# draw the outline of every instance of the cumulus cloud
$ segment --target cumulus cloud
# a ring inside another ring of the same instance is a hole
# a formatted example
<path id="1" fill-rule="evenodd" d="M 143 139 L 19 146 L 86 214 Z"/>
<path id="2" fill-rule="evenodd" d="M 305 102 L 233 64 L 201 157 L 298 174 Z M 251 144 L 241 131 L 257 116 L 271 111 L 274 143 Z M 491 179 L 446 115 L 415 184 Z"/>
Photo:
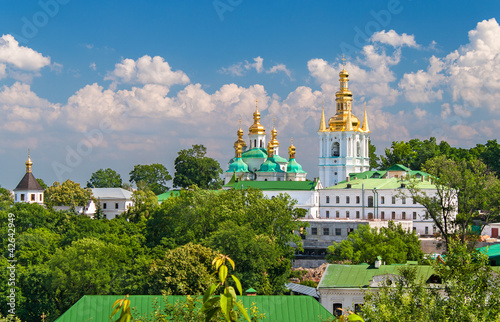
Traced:
<path id="1" fill-rule="evenodd" d="M 11 65 L 21 70 L 30 71 L 37 71 L 50 64 L 50 58 L 46 57 L 30 48 L 22 46 L 19 46 L 19 44 L 12 35 L 7 34 L 2 36 L 0 39 L 0 63 Z"/>
<path id="2" fill-rule="evenodd" d="M 282 64 L 277 64 L 265 72 L 268 73 L 275 73 L 282 72 L 286 74 L 290 80 L 293 80 L 291 75 L 291 71 L 288 69 L 287 69 L 286 65 Z"/>
<path id="3" fill-rule="evenodd" d="M 246 70 L 254 69 L 258 72 L 256 73 L 262 73 L 264 69 L 263 66 L 263 58 L 262 58 L 259 56 L 253 59 L 255 61 L 252 63 L 246 61 L 244 66 Z"/>
<path id="4" fill-rule="evenodd" d="M 227 74 L 233 76 L 244 76 L 247 71 L 254 70 L 259 74 L 263 72 L 270 74 L 275 74 L 279 72 L 282 72 L 286 74 L 290 80 L 294 80 L 291 75 L 291 71 L 287 68 L 285 64 L 277 64 L 267 70 L 264 67 L 263 63 L 264 59 L 259 56 L 253 59 L 253 63 L 246 60 L 243 62 L 239 62 L 229 66 L 230 67 L 222 67 L 218 72 L 223 74 Z"/>
<path id="5" fill-rule="evenodd" d="M 383 30 L 373 34 L 370 39 L 373 42 L 377 42 L 390 45 L 393 47 L 401 47 L 406 46 L 416 48 L 420 47 L 419 46 L 414 39 L 414 35 L 409 35 L 405 33 L 400 35 L 393 30 L 387 31 Z"/>
<path id="6" fill-rule="evenodd" d="M 442 61 L 432 55 L 430 60 L 430 64 L 427 71 L 420 70 L 414 73 L 410 73 L 404 74 L 403 79 L 399 82 L 398 86 L 404 93 L 406 99 L 413 103 L 428 103 L 442 99 L 443 91 L 440 87 L 445 84 L 446 79 L 444 75 L 440 73 L 443 69 L 443 65 Z"/>
<path id="7" fill-rule="evenodd" d="M 190 82 L 189 77 L 182 71 L 172 71 L 169 63 L 159 56 L 151 57 L 146 55 L 134 61 L 133 59 L 124 59 L 119 63 L 116 64 L 114 70 L 106 75 L 105 80 L 112 80 L 114 85 L 119 83 L 134 84 L 157 84 L 166 86 L 170 86 L 178 84 L 186 84 Z"/>

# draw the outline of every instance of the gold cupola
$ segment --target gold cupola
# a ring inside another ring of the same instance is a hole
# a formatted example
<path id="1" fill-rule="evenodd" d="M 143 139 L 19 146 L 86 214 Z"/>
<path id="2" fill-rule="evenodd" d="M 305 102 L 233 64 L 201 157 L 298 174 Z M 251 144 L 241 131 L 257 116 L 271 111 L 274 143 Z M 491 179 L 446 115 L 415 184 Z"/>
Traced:
<path id="1" fill-rule="evenodd" d="M 28 151 L 28 158 L 26 162 L 25 161 L 26 169 L 26 173 L 31 173 L 32 171 L 32 165 L 33 163 L 30 158 L 29 148 Z"/>
<path id="2" fill-rule="evenodd" d="M 240 145 L 239 144 L 235 144 L 235 157 L 237 158 L 241 158 L 242 156 L 242 149 Z"/>
<path id="3" fill-rule="evenodd" d="M 237 131 L 237 141 L 235 141 L 234 145 L 235 149 L 237 145 L 239 145 L 241 149 L 245 148 L 247 145 L 243 138 L 244 133 L 242 129 L 241 128 L 241 118 L 239 121 L 239 128 Z"/>
<path id="4" fill-rule="evenodd" d="M 291 138 L 291 144 L 288 150 L 289 150 L 289 159 L 293 159 L 295 158 L 296 148 L 293 144 L 293 138 Z"/>
<path id="5" fill-rule="evenodd" d="M 273 146 L 274 147 L 279 147 L 279 141 L 277 139 L 277 130 L 275 128 L 275 119 L 273 119 L 273 128 L 271 132 L 271 138 L 270 142 Z"/>
<path id="6" fill-rule="evenodd" d="M 271 158 L 273 158 L 274 154 L 274 147 L 271 141 L 270 141 L 267 146 L 267 155 L 268 159 Z"/>
<path id="7" fill-rule="evenodd" d="M 336 93 L 336 114 L 329 121 L 329 131 L 341 131 L 345 128 L 353 128 L 353 130 L 358 131 L 360 126 L 360 121 L 357 117 L 352 114 L 352 92 L 348 89 L 349 73 L 345 69 L 345 58 L 343 58 L 343 70 L 339 73 L 340 79 L 340 89 Z M 348 116 L 351 120 L 351 125 L 347 126 L 346 127 L 346 123 Z"/>
<path id="8" fill-rule="evenodd" d="M 249 134 L 252 135 L 252 134 L 256 134 L 260 135 L 265 134 L 265 128 L 264 126 L 260 124 L 260 113 L 258 110 L 258 105 L 257 107 L 258 100 L 256 100 L 256 109 L 254 113 L 253 112 L 254 123 L 250 126 L 249 130 Z"/>

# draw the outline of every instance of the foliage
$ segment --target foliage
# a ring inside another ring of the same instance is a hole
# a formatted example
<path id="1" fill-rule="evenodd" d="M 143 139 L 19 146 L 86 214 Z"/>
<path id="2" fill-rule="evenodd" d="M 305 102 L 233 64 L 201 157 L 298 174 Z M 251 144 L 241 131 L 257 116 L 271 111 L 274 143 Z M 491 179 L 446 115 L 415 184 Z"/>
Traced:
<path id="1" fill-rule="evenodd" d="M 37 181 L 44 190 L 48 188 L 46 187 L 48 187 L 42 179 L 38 178 L 36 179 Z"/>
<path id="2" fill-rule="evenodd" d="M 483 227 L 493 219 L 498 218 L 499 210 L 500 182 L 487 168 L 485 164 L 475 159 L 468 161 L 464 160 L 456 162 L 443 156 L 439 156 L 426 162 L 422 168 L 433 176 L 433 183 L 436 187 L 436 194 L 432 195 L 418 188 L 418 180 L 407 186 L 409 193 L 414 200 L 426 208 L 428 216 L 432 218 L 446 244 L 452 235 L 457 235 L 463 243 L 468 240 L 475 234 L 469 229 L 475 219 L 482 219 Z"/>
<path id="3" fill-rule="evenodd" d="M 120 315 L 116 321 L 114 322 L 127 322 L 131 320 L 132 316 L 130 306 L 130 300 L 128 300 L 128 295 L 123 299 L 119 300 L 121 299 L 115 301 L 112 307 L 113 310 L 111 314 L 110 319 L 112 319 L 114 315 L 121 311 Z"/>
<path id="4" fill-rule="evenodd" d="M 0 209 L 8 209 L 14 202 L 11 192 L 7 189 L 0 186 Z"/>
<path id="5" fill-rule="evenodd" d="M 165 252 L 164 258 L 153 261 L 150 270 L 150 279 L 148 292 L 151 294 L 184 295 L 201 295 L 213 281 L 211 274 L 211 261 L 215 254 L 211 249 L 200 245 L 189 244 Z"/>
<path id="6" fill-rule="evenodd" d="M 113 170 L 109 168 L 105 169 L 100 169 L 93 173 L 92 174 L 90 179 L 87 183 L 87 188 L 118 188 L 122 186 L 122 180 L 120 174 Z"/>
<path id="7" fill-rule="evenodd" d="M 229 284 L 228 275 L 232 278 L 240 295 L 243 295 L 242 287 L 238 278 L 233 274 L 228 274 L 228 266 L 226 266 L 226 259 L 234 272 L 235 265 L 232 259 L 225 255 L 219 254 L 214 259 L 212 263 L 216 271 L 218 271 L 219 283 L 212 284 L 206 291 L 203 298 L 203 304 L 202 311 L 205 315 L 205 321 L 210 321 L 219 314 L 221 314 L 225 317 L 226 321 L 238 321 L 238 316 L 237 311 L 233 308 L 236 306 L 240 314 L 248 321 L 251 321 L 247 311 L 239 301 L 238 303 L 235 288 Z M 214 296 L 219 287 L 223 287 L 223 292 L 218 296 Z"/>
<path id="8" fill-rule="evenodd" d="M 346 260 L 352 260 L 353 265 L 363 263 L 374 264 L 377 256 L 381 256 L 384 262 L 389 265 L 396 263 L 405 263 L 409 260 L 414 261 L 422 261 L 423 257 L 423 253 L 420 247 L 420 242 L 417 235 L 413 232 L 407 232 L 400 225 L 396 225 L 393 221 L 389 221 L 388 227 L 382 227 L 378 230 L 377 228 L 370 228 L 369 225 L 360 225 L 357 230 L 349 234 L 348 238 L 339 244 L 334 242 L 333 245 L 327 248 L 327 259 L 329 262 Z"/>
<path id="9" fill-rule="evenodd" d="M 303 285 L 315 288 L 318 286 L 318 282 L 317 282 L 310 280 L 304 280 L 299 283 L 302 285 Z"/>
<path id="10" fill-rule="evenodd" d="M 400 270 L 400 276 L 392 280 L 387 279 L 378 290 L 366 290 L 365 295 L 365 301 L 362 314 L 366 321 L 497 321 L 500 314 L 500 295 L 497 291 L 500 287 L 500 280 L 488 264 L 488 256 L 475 250 L 471 252 L 465 245 L 453 238 L 449 244 L 445 263 L 438 261 L 431 263 L 436 275 L 441 278 L 441 285 L 431 285 L 426 281 L 417 279 L 416 268 L 402 266 Z"/>
<path id="11" fill-rule="evenodd" d="M 126 212 L 125 217 L 134 222 L 145 222 L 158 205 L 158 199 L 156 195 L 152 191 L 148 190 L 142 191 L 138 190 L 133 192 L 132 197 L 133 204 Z"/>
<path id="12" fill-rule="evenodd" d="M 85 206 L 92 197 L 92 192 L 88 189 L 81 188 L 79 184 L 72 181 L 68 179 L 61 184 L 58 182 L 54 182 L 54 184 L 50 187 L 45 190 L 45 205 L 50 208 L 56 206 L 69 206 L 71 211 L 75 211 L 77 206 Z"/>
<path id="13" fill-rule="evenodd" d="M 370 162 L 369 160 L 370 170 L 378 168 L 378 163 L 380 158 L 376 155 L 376 149 L 375 145 L 372 144 L 370 140 L 369 143 L 369 154 Z"/>
<path id="14" fill-rule="evenodd" d="M 169 181 L 172 179 L 167 169 L 161 164 L 156 163 L 149 165 L 135 165 L 133 170 L 130 173 L 130 182 L 136 184 L 141 191 L 147 188 L 152 191 L 156 195 L 162 194 L 168 190 L 167 183 Z"/>
<path id="15" fill-rule="evenodd" d="M 175 166 L 175 173 L 173 183 L 175 187 L 187 188 L 193 185 L 197 185 L 199 188 L 206 189 L 220 189 L 222 185 L 222 180 L 220 177 L 222 170 L 219 163 L 215 160 L 206 156 L 206 148 L 202 145 L 193 145 L 191 149 L 184 149 L 178 152 L 178 155 L 174 162 Z"/>

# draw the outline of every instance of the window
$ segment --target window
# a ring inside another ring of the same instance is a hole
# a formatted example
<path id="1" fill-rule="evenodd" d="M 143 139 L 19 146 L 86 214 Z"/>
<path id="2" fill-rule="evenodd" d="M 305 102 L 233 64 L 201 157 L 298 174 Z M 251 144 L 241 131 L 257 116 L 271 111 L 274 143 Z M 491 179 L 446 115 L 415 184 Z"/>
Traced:
<path id="1" fill-rule="evenodd" d="M 314 227 L 312 228 L 311 229 L 311 234 L 313 235 L 317 235 L 317 229 L 318 228 Z"/>
<path id="2" fill-rule="evenodd" d="M 373 213 L 369 212 L 371 213 L 368 213 L 368 218 L 369 220 L 373 220 Z"/>
<path id="3" fill-rule="evenodd" d="M 363 304 L 355 304 L 354 306 L 354 310 L 356 314 L 358 314 L 362 312 L 362 308 Z"/>
<path id="4" fill-rule="evenodd" d="M 385 198 L 383 195 L 381 198 L 381 204 L 385 204 Z"/>
<path id="5" fill-rule="evenodd" d="M 395 204 L 396 202 L 396 198 L 394 195 L 392 198 L 392 204 Z"/>
<path id="6" fill-rule="evenodd" d="M 394 212 L 392 212 L 392 218 L 393 220 L 396 219 L 396 213 Z"/>
<path id="7" fill-rule="evenodd" d="M 326 218 L 330 218 L 330 214 L 328 210 L 326 212 Z"/>
<path id="8" fill-rule="evenodd" d="M 346 196 L 346 204 L 349 204 L 350 202 L 350 197 L 348 196 Z"/>
<path id="9" fill-rule="evenodd" d="M 413 220 L 417 220 L 417 212 L 413 212 Z"/>
<path id="10" fill-rule="evenodd" d="M 24 201 L 25 199 L 25 195 L 23 194 L 21 194 L 21 201 Z"/>
<path id="11" fill-rule="evenodd" d="M 104 219 L 107 219 L 107 215 L 105 213 L 103 216 Z"/>
<path id="12" fill-rule="evenodd" d="M 336 202 L 337 204 L 340 203 L 340 197 L 338 196 L 336 196 Z"/>
<path id="13" fill-rule="evenodd" d="M 35 194 L 31 194 L 31 201 L 36 201 L 36 195 Z"/>
<path id="14" fill-rule="evenodd" d="M 402 220 L 406 220 L 406 213 L 404 212 L 402 212 Z"/>
<path id="15" fill-rule="evenodd" d="M 341 217 L 339 215 L 339 211 L 336 211 L 336 218 L 337 218 Z"/>
<path id="16" fill-rule="evenodd" d="M 115 203 L 115 209 L 118 209 L 119 208 L 119 204 L 117 203 Z"/>
<path id="17" fill-rule="evenodd" d="M 358 140 L 356 148 L 356 156 L 360 157 L 361 156 L 361 152 L 360 143 Z"/>
<path id="18" fill-rule="evenodd" d="M 42 194 L 40 194 L 39 197 L 39 201 L 42 202 L 43 200 Z"/>
<path id="19" fill-rule="evenodd" d="M 336 236 L 340 236 L 341 234 L 341 228 L 335 228 L 335 234 Z"/>
<path id="20" fill-rule="evenodd" d="M 348 234 L 352 233 L 354 230 L 354 228 L 348 228 Z"/>
<path id="21" fill-rule="evenodd" d="M 413 227 L 413 232 L 416 233 L 416 227 Z"/>
<path id="22" fill-rule="evenodd" d="M 385 214 L 383 210 L 381 213 L 381 219 L 384 220 L 385 218 Z"/>
<path id="23" fill-rule="evenodd" d="M 359 204 L 360 202 L 360 197 L 358 196 L 356 196 L 356 204 Z"/>
<path id="24" fill-rule="evenodd" d="M 326 196 L 326 203 L 330 203 L 330 197 L 328 196 Z"/>
<path id="25" fill-rule="evenodd" d="M 323 228 L 323 235 L 329 235 L 329 228 Z"/>
<path id="26" fill-rule="evenodd" d="M 334 142 L 332 145 L 331 151 L 332 157 L 338 157 L 340 154 L 340 146 L 338 142 Z"/>
<path id="27" fill-rule="evenodd" d="M 19 196 L 16 194 L 15 195 L 15 201 L 19 200 L 18 199 L 17 197 Z"/>
<path id="28" fill-rule="evenodd" d="M 402 204 L 406 204 L 406 198 L 404 197 L 402 197 Z"/>
<path id="29" fill-rule="evenodd" d="M 414 198 L 413 200 L 413 204 L 416 204 L 416 200 Z"/>
<path id="30" fill-rule="evenodd" d="M 350 216 L 350 215 L 349 211 L 346 211 L 346 218 L 349 218 Z"/>
<path id="31" fill-rule="evenodd" d="M 341 316 L 343 313 L 342 308 L 342 304 L 340 303 L 334 303 L 333 306 L 333 314 L 336 316 Z"/>
<path id="32" fill-rule="evenodd" d="M 107 209 L 107 203 L 103 203 L 103 209 Z"/>
<path id="33" fill-rule="evenodd" d="M 428 235 L 429 233 L 429 229 L 426 225 L 425 230 L 425 235 Z"/>
<path id="34" fill-rule="evenodd" d="M 436 233 L 436 226 L 433 226 L 433 233 Z"/>
<path id="35" fill-rule="evenodd" d="M 373 207 L 373 196 L 369 196 L 368 199 L 368 207 Z"/>
<path id="36" fill-rule="evenodd" d="M 358 211 L 356 211 L 356 218 L 359 219 L 360 217 L 360 212 Z"/>

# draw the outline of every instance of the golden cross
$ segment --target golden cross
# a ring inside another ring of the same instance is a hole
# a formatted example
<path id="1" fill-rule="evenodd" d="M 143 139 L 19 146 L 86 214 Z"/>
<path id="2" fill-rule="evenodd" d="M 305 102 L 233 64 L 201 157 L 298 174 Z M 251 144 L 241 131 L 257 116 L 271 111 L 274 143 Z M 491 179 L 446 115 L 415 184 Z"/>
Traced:
<path id="1" fill-rule="evenodd" d="M 291 139 L 291 143 L 293 146 L 293 136 Z"/>
<path id="2" fill-rule="evenodd" d="M 345 68 L 345 62 L 346 60 L 344 54 L 342 56 L 343 66 L 344 70 Z"/>
<path id="3" fill-rule="evenodd" d="M 46 313 L 41 313 L 43 314 L 39 317 L 41 317 L 43 322 L 44 322 L 46 317 L 48 317 L 44 314 Z"/>
<path id="4" fill-rule="evenodd" d="M 258 99 L 255 100 L 256 104 L 256 108 L 257 110 L 258 100 Z"/>

